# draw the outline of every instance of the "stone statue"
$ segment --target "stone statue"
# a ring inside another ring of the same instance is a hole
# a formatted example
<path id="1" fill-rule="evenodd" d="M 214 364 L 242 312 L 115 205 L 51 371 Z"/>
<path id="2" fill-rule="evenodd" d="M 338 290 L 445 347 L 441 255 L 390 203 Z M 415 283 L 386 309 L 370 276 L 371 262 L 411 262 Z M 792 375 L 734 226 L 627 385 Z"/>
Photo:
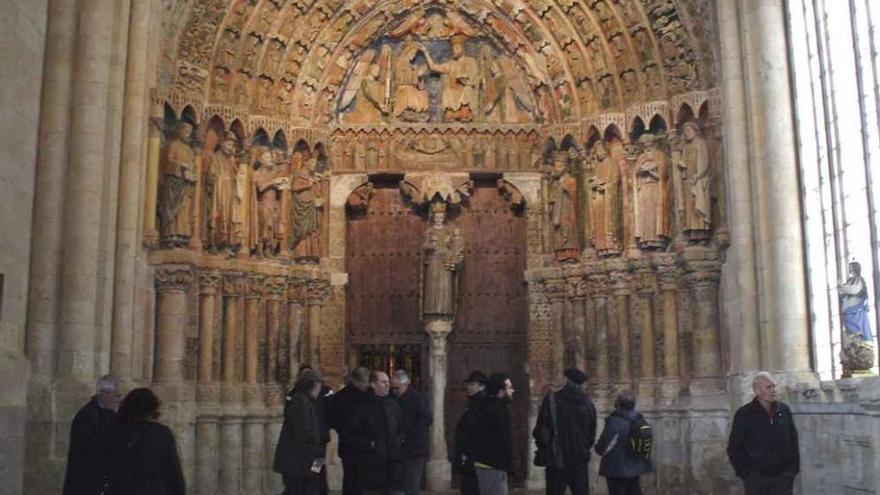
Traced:
<path id="1" fill-rule="evenodd" d="M 375 50 L 368 50 L 359 58 L 343 91 L 338 107 L 339 111 L 347 109 L 354 101 L 354 107 L 352 111 L 344 115 L 345 122 L 357 124 L 382 122 L 390 112 L 388 97 L 387 70 L 383 77 L 382 65 L 387 67 L 387 62 L 374 61 Z M 381 59 L 388 59 L 390 49 L 386 44 L 382 49 Z"/>
<path id="2" fill-rule="evenodd" d="M 233 208 L 234 237 L 240 246 L 239 256 L 248 256 L 258 243 L 259 233 L 257 224 L 258 218 L 256 198 L 256 192 L 253 185 L 254 175 L 252 160 L 248 159 L 251 154 L 247 151 L 243 151 L 239 157 L 239 163 L 235 183 L 235 202 Z"/>
<path id="3" fill-rule="evenodd" d="M 596 144 L 594 155 L 595 164 L 593 170 L 593 174 L 588 180 L 588 186 L 590 190 L 590 209 L 592 230 L 592 242 L 594 247 L 600 255 L 614 254 L 619 250 L 618 237 L 618 213 L 620 209 L 621 193 L 620 189 L 621 179 L 617 162 L 609 153 L 604 144 L 600 142 Z"/>
<path id="4" fill-rule="evenodd" d="M 290 186 L 291 196 L 290 226 L 291 238 L 291 245 L 297 258 L 318 258 L 320 253 L 321 213 L 323 208 L 322 189 L 322 178 L 317 171 L 317 157 L 306 161 L 305 166 L 298 169 L 293 170 Z"/>
<path id="5" fill-rule="evenodd" d="M 422 79 L 426 69 L 423 65 L 413 65 L 414 58 L 422 49 L 421 45 L 412 41 L 404 41 L 400 50 L 394 61 L 394 117 L 406 120 L 424 120 L 427 116 L 429 105 L 429 96 Z"/>
<path id="6" fill-rule="evenodd" d="M 275 165 L 272 151 L 267 148 L 262 148 L 257 151 L 253 181 L 257 207 L 258 241 L 256 247 L 257 253 L 263 255 L 273 255 L 278 253 L 282 234 L 280 222 L 280 212 L 279 207 L 282 191 L 289 187 L 289 179 L 279 174 Z"/>
<path id="7" fill-rule="evenodd" d="M 569 172 L 567 164 L 567 152 L 559 150 L 553 153 L 553 167 L 550 178 L 550 196 L 548 201 L 550 205 L 551 224 L 553 229 L 553 249 L 557 261 L 577 261 L 580 253 L 580 242 L 576 210 L 578 202 L 577 183 L 575 179 Z"/>
<path id="8" fill-rule="evenodd" d="M 426 232 L 426 238 L 423 247 L 422 314 L 424 319 L 454 319 L 456 307 L 457 272 L 460 268 L 463 261 L 463 240 L 459 229 L 445 225 L 446 204 L 442 201 L 435 200 L 430 206 L 432 224 Z"/>
<path id="9" fill-rule="evenodd" d="M 683 187 L 683 204 L 678 207 L 682 210 L 684 233 L 693 239 L 702 239 L 706 237 L 711 226 L 710 199 L 710 183 L 711 165 L 709 161 L 708 146 L 697 125 L 692 122 L 684 123 L 683 130 L 685 144 L 676 166 L 680 173 Z"/>
<path id="10" fill-rule="evenodd" d="M 198 177 L 195 160 L 195 154 L 189 142 L 193 131 L 193 126 L 188 123 L 182 123 L 177 130 L 175 137 L 168 143 L 162 168 L 161 193 L 159 208 L 160 225 L 163 244 L 174 247 L 187 245 L 193 230 L 193 198 Z"/>
<path id="11" fill-rule="evenodd" d="M 635 217 L 634 234 L 639 246 L 644 249 L 661 249 L 666 246 L 669 238 L 668 212 L 668 166 L 665 153 L 659 148 L 659 138 L 649 134 L 644 134 L 639 141 L 644 144 L 645 149 L 637 159 L 634 170 L 634 205 Z"/>
<path id="12" fill-rule="evenodd" d="M 849 275 L 847 281 L 838 287 L 844 329 L 842 340 L 841 360 L 845 376 L 851 376 L 852 372 L 871 370 L 874 364 L 875 349 L 868 314 L 869 310 L 867 286 L 861 274 L 861 265 L 854 261 L 848 264 Z"/>
<path id="13" fill-rule="evenodd" d="M 480 69 L 477 60 L 465 53 L 465 36 L 457 35 L 451 38 L 452 58 L 442 63 L 435 62 L 428 51 L 422 48 L 429 70 L 445 75 L 442 81 L 442 105 L 444 121 L 473 121 L 476 114 L 478 93 L 478 86 L 480 79 Z"/>
<path id="14" fill-rule="evenodd" d="M 537 103 L 524 73 L 512 58 L 502 55 L 497 57 L 488 46 L 484 46 L 482 54 L 485 71 L 482 83 L 484 92 L 483 113 L 487 122 L 494 123 L 527 123 L 533 120 L 533 116 L 537 109 Z"/>
<path id="15" fill-rule="evenodd" d="M 238 170 L 236 159 L 236 148 L 237 136 L 229 131 L 224 137 L 219 150 L 212 155 L 206 171 L 206 193 L 208 208 L 207 222 L 208 232 L 208 244 L 220 248 L 233 248 L 241 243 L 235 234 L 234 217 L 234 212 L 236 200 L 236 181 Z"/>

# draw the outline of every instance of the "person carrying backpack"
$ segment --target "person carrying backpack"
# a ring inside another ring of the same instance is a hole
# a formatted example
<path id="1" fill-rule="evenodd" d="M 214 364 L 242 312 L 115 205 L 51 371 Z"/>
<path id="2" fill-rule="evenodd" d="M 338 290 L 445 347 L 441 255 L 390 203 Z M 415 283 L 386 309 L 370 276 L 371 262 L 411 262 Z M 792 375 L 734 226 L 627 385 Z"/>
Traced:
<path id="1" fill-rule="evenodd" d="M 653 434 L 650 426 L 635 409 L 635 398 L 632 391 L 624 390 L 618 394 L 614 411 L 606 419 L 603 431 L 595 447 L 596 453 L 602 457 L 599 474 L 606 478 L 609 495 L 642 495 L 638 477 L 650 472 L 652 468 L 650 459 Z"/>

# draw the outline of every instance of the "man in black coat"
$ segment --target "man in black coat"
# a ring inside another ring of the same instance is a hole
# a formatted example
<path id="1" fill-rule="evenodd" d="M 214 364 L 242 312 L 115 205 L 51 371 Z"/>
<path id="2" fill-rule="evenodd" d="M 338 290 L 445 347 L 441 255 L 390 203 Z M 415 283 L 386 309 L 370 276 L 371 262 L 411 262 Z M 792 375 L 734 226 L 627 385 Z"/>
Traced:
<path id="1" fill-rule="evenodd" d="M 488 378 L 482 371 L 472 371 L 465 381 L 465 387 L 468 399 L 465 409 L 456 426 L 454 450 L 450 459 L 452 466 L 452 471 L 460 475 L 460 489 L 462 495 L 479 495 L 479 488 L 473 464 L 472 450 L 470 444 L 476 419 L 476 411 L 481 400 L 485 398 L 485 384 Z"/>
<path id="2" fill-rule="evenodd" d="M 429 453 L 429 430 L 432 423 L 432 417 L 427 400 L 423 394 L 411 388 L 409 376 L 405 370 L 398 370 L 393 373 L 391 380 L 391 387 L 401 407 L 403 415 L 404 449 L 404 462 L 403 487 L 405 495 L 415 495 L 419 493 L 425 466 Z"/>
<path id="3" fill-rule="evenodd" d="M 514 389 L 509 377 L 501 373 L 494 373 L 488 378 L 486 388 L 486 398 L 479 404 L 470 448 L 472 452 L 480 495 L 508 495 L 507 474 L 513 470 L 513 448 L 509 404 L 512 400 Z"/>
<path id="4" fill-rule="evenodd" d="M 97 382 L 95 396 L 78 411 L 71 425 L 70 440 L 63 491 L 63 495 L 94 495 L 104 484 L 108 468 L 109 452 L 112 445 L 116 427 L 115 413 L 121 398 L 118 380 L 110 375 L 104 375 Z"/>
<path id="5" fill-rule="evenodd" d="M 603 456 L 600 465 L 599 474 L 606 478 L 609 495 L 642 495 L 638 477 L 651 472 L 651 465 L 649 461 L 632 451 L 629 443 L 631 427 L 641 415 L 635 410 L 635 397 L 632 391 L 624 390 L 618 394 L 615 404 L 615 411 L 606 418 L 603 431 L 595 447 L 596 454 Z"/>
<path id="6" fill-rule="evenodd" d="M 560 391 L 552 391 L 544 397 L 533 433 L 539 453 L 542 453 L 546 462 L 546 495 L 564 495 L 567 486 L 573 495 L 587 495 L 589 491 L 588 464 L 590 459 L 590 452 L 595 441 L 597 417 L 595 408 L 587 393 L 587 376 L 576 368 L 565 370 L 566 384 Z"/>
<path id="7" fill-rule="evenodd" d="M 793 480 L 799 472 L 800 464 L 798 435 L 789 406 L 777 400 L 776 385 L 768 373 L 762 372 L 757 374 L 753 380 L 754 400 L 738 409 L 735 414 L 727 450 L 730 461 L 737 476 L 744 481 L 746 495 L 783 495 L 793 493 Z"/>
<path id="8" fill-rule="evenodd" d="M 334 393 L 331 387 L 322 382 L 321 388 L 317 397 L 313 399 L 315 409 L 318 419 L 321 436 L 325 449 L 330 440 L 329 429 L 330 431 L 329 403 Z M 329 492 L 326 467 L 321 469 L 319 495 L 327 495 Z M 302 364 L 299 369 L 300 376 L 304 371 L 316 372 L 320 378 L 320 374 L 308 364 Z"/>
<path id="9" fill-rule="evenodd" d="M 321 392 L 321 378 L 314 372 L 309 370 L 301 373 L 292 391 L 286 397 L 284 412 L 284 420 L 276 448 L 273 464 L 273 470 L 281 474 L 285 488 L 284 495 L 318 495 L 320 488 L 320 474 L 324 466 L 325 445 L 323 441 L 320 420 L 314 403 Z"/>
<path id="10" fill-rule="evenodd" d="M 329 418 L 331 427 L 336 430 L 339 437 L 338 455 L 342 461 L 343 475 L 342 495 L 359 495 L 357 479 L 357 469 L 354 458 L 349 452 L 348 439 L 345 433 L 345 428 L 353 411 L 370 396 L 369 370 L 363 367 L 353 369 L 350 375 L 350 382 L 329 400 Z"/>
<path id="11" fill-rule="evenodd" d="M 356 475 L 360 490 L 381 495 L 398 494 L 402 491 L 403 453 L 404 436 L 403 431 L 403 415 L 399 403 L 389 395 L 390 385 L 387 373 L 373 370 L 370 374 L 371 395 L 352 414 L 344 430 L 349 454 L 353 456 L 357 471 Z"/>

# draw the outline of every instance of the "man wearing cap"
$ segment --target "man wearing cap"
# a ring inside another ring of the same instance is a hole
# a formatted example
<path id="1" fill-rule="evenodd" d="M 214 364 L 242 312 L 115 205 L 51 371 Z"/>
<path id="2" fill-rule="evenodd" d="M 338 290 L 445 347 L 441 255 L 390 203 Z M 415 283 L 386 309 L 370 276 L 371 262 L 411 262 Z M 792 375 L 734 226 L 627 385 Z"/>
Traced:
<path id="1" fill-rule="evenodd" d="M 533 434 L 540 457 L 543 457 L 546 471 L 546 495 L 564 495 L 567 486 L 573 495 L 585 495 L 589 494 L 588 466 L 591 448 L 595 442 L 597 421 L 596 409 L 587 394 L 587 376 L 575 367 L 564 371 L 566 383 L 562 390 L 549 392 L 545 397 L 540 408 Z"/>
<path id="2" fill-rule="evenodd" d="M 450 458 L 453 472 L 460 474 L 460 488 L 462 495 L 479 495 L 478 483 L 473 465 L 473 457 L 470 453 L 468 442 L 472 436 L 476 415 L 476 410 L 479 402 L 485 398 L 485 385 L 487 377 L 482 371 L 476 370 L 471 372 L 465 381 L 465 388 L 467 395 L 467 401 L 465 409 L 456 426 L 455 435 L 454 451 Z"/>

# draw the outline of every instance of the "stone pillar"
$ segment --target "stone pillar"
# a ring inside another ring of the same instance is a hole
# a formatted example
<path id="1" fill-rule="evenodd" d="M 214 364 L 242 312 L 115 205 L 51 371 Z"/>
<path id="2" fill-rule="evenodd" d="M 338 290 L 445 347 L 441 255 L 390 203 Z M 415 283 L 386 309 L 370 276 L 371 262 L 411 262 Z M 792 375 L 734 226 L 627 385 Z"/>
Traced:
<path id="1" fill-rule="evenodd" d="M 266 373 L 264 381 L 269 387 L 276 387 L 279 382 L 279 365 L 281 360 L 279 354 L 279 342 L 282 340 L 280 335 L 281 325 L 281 298 L 286 290 L 286 278 L 282 276 L 273 276 L 268 279 L 267 287 L 267 303 L 266 316 L 267 322 L 266 349 L 265 353 L 266 365 L 265 369 Z"/>
<path id="2" fill-rule="evenodd" d="M 674 258 L 668 257 L 655 266 L 658 274 L 660 294 L 660 303 L 662 307 L 663 357 L 663 377 L 680 377 L 678 337 L 678 272 L 675 266 Z"/>
<path id="3" fill-rule="evenodd" d="M 308 318 L 308 324 L 306 332 L 307 337 L 304 341 L 303 350 L 303 357 L 308 356 L 308 362 L 315 367 L 320 367 L 320 347 L 321 325 L 321 313 L 323 304 L 329 294 L 329 281 L 321 279 L 312 279 L 307 282 L 307 299 L 306 299 Z"/>
<path id="4" fill-rule="evenodd" d="M 198 374 L 198 400 L 208 402 L 217 402 L 219 398 L 219 390 L 216 386 L 213 367 L 214 357 L 214 344 L 216 336 L 215 325 L 215 313 L 217 301 L 217 292 L 221 282 L 221 273 L 216 270 L 206 270 L 199 273 L 200 291 L 199 318 L 199 351 Z"/>
<path id="5" fill-rule="evenodd" d="M 587 284 L 590 289 L 593 320 L 593 333 L 590 339 L 591 343 L 590 353 L 593 357 L 594 364 L 591 370 L 594 381 L 598 383 L 609 383 L 609 374 L 608 321 L 608 275 L 604 273 L 594 273 L 587 276 Z"/>
<path id="6" fill-rule="evenodd" d="M 530 319 L 529 324 L 528 347 L 528 368 L 530 387 L 530 425 L 533 425 L 537 417 L 541 399 L 547 390 L 537 384 L 548 383 L 553 379 L 551 372 L 552 350 L 552 324 L 551 307 L 539 275 L 533 272 L 526 272 L 526 279 L 528 283 L 528 298 Z M 529 490 L 537 490 L 544 486 L 544 470 L 533 466 L 534 441 L 530 438 L 528 473 L 526 485 Z"/>
<path id="7" fill-rule="evenodd" d="M 185 330 L 187 323 L 186 292 L 189 288 L 193 278 L 192 270 L 189 265 L 161 265 L 156 268 L 155 275 L 157 298 L 157 326 L 155 366 L 156 370 L 155 381 L 161 383 L 182 383 L 184 379 L 184 359 L 186 352 L 186 334 Z"/>
<path id="8" fill-rule="evenodd" d="M 613 296 L 609 313 L 609 353 L 611 357 L 611 375 L 614 382 L 627 384 L 631 382 L 631 373 L 629 299 L 630 292 L 628 274 L 620 269 L 610 272 L 609 279 L 609 285 Z"/>
<path id="9" fill-rule="evenodd" d="M 224 417 L 219 420 L 220 430 L 220 467 L 218 475 L 218 495 L 239 495 L 240 482 L 242 465 L 242 417 Z"/>
<path id="10" fill-rule="evenodd" d="M 199 416 L 196 423 L 196 474 L 194 486 L 195 492 L 200 495 L 214 495 L 218 490 L 219 451 L 220 445 L 218 434 L 218 418 L 214 416 Z"/>
<path id="11" fill-rule="evenodd" d="M 544 284 L 545 293 L 549 300 L 551 308 L 552 330 L 550 335 L 551 339 L 552 351 L 551 374 L 549 380 L 554 383 L 560 379 L 564 366 L 565 357 L 564 326 L 565 286 L 565 279 L 547 279 Z"/>
<path id="12" fill-rule="evenodd" d="M 653 300 L 655 289 L 655 283 L 654 276 L 649 265 L 644 265 L 634 273 L 636 294 L 634 300 L 634 314 L 635 320 L 632 326 L 637 332 L 639 343 L 639 378 L 651 380 L 655 377 L 654 335 Z"/>
<path id="13" fill-rule="evenodd" d="M 228 272 L 223 275 L 224 316 L 223 321 L 222 361 L 222 384 L 221 393 L 223 402 L 236 403 L 241 399 L 236 363 L 238 354 L 239 315 L 240 298 L 242 289 L 242 274 L 238 272 Z"/>
<path id="14" fill-rule="evenodd" d="M 425 329 L 430 338 L 429 361 L 429 375 L 431 379 L 431 399 L 433 411 L 433 421 L 431 429 L 431 435 L 430 458 L 426 466 L 427 490 L 432 491 L 442 491 L 450 489 L 451 473 L 450 466 L 447 456 L 447 450 L 445 432 L 445 397 L 447 382 L 447 338 L 452 329 L 453 319 L 428 319 L 425 324 Z"/>
<path id="15" fill-rule="evenodd" d="M 197 179 L 198 178 L 193 195 L 193 205 L 191 213 L 192 217 L 192 235 L 189 240 L 189 247 L 196 251 L 201 251 L 203 246 L 202 226 L 203 222 L 204 200 L 204 149 L 205 143 L 204 141 L 206 128 L 203 122 L 194 130 L 191 144 L 194 155 L 194 166 Z"/>
<path id="16" fill-rule="evenodd" d="M 143 242 L 146 247 L 156 247 L 159 243 L 159 234 L 157 226 L 158 181 L 161 156 L 161 145 L 164 128 L 164 110 L 162 102 L 153 95 L 151 104 L 147 148 L 147 168 L 145 180 L 143 215 Z"/>
<path id="17" fill-rule="evenodd" d="M 580 370 L 587 370 L 587 365 L 586 352 L 587 348 L 586 341 L 585 305 L 586 297 L 586 281 L 582 275 L 576 275 L 566 279 L 566 298 L 570 303 L 571 308 L 570 325 L 570 332 L 571 338 L 566 340 L 566 347 L 572 347 L 571 351 L 574 358 L 572 364 Z"/>
<path id="18" fill-rule="evenodd" d="M 243 464 L 242 491 L 242 495 L 259 495 L 263 493 L 263 477 L 265 430 L 265 419 L 260 417 L 246 417 L 244 421 Z"/>
<path id="19" fill-rule="evenodd" d="M 295 382 L 305 346 L 302 342 L 304 335 L 304 304 L 306 296 L 306 289 L 305 280 L 300 278 L 291 278 L 288 282 L 288 326 L 286 339 L 287 343 L 286 352 L 287 352 L 286 361 L 288 366 L 287 373 L 287 381 L 291 383 Z"/>
<path id="20" fill-rule="evenodd" d="M 721 265 L 714 250 L 702 247 L 690 246 L 685 251 L 685 279 L 690 291 L 690 298 L 693 314 L 692 325 L 694 378 L 721 377 L 722 368 L 719 339 L 718 289 Z"/>
<path id="21" fill-rule="evenodd" d="M 259 384 L 259 348 L 261 321 L 260 314 L 265 278 L 263 274 L 252 273 L 247 276 L 247 289 L 245 295 L 245 388 L 245 400 L 247 404 L 258 405 L 262 403 L 262 396 Z"/>
<path id="22" fill-rule="evenodd" d="M 264 453 L 266 461 L 264 464 L 265 470 L 265 480 L 264 487 L 266 493 L 275 494 L 280 493 L 284 491 L 283 481 L 281 475 L 275 472 L 272 468 L 272 463 L 277 443 L 279 439 L 282 425 L 282 418 L 273 416 L 267 420 L 265 427 Z"/>

